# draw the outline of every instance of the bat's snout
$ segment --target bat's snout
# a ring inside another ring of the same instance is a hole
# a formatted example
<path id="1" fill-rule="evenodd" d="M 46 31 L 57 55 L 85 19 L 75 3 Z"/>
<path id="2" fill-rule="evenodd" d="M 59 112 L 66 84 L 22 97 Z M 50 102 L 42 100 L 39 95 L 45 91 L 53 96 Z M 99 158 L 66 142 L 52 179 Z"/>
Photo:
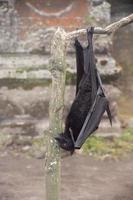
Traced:
<path id="1" fill-rule="evenodd" d="M 55 139 L 58 143 L 61 148 L 65 150 L 70 151 L 72 152 L 74 149 L 74 145 L 71 139 L 69 138 L 68 138 L 62 134 L 59 134 L 59 135 L 55 137 Z"/>

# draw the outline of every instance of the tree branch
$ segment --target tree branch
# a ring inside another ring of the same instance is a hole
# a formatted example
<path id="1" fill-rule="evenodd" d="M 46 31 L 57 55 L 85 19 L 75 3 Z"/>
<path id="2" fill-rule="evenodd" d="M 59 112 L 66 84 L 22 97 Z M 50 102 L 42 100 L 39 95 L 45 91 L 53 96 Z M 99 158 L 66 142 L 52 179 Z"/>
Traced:
<path id="1" fill-rule="evenodd" d="M 128 16 L 123 18 L 120 20 L 111 24 L 104 28 L 99 27 L 95 27 L 94 29 L 94 33 L 97 34 L 109 34 L 114 33 L 121 27 L 128 25 L 128 24 L 133 22 L 133 14 L 132 14 Z M 67 39 L 68 40 L 69 40 L 80 35 L 85 34 L 86 34 L 86 29 L 82 29 L 80 30 L 74 31 L 67 33 L 66 37 Z"/>
<path id="2" fill-rule="evenodd" d="M 62 132 L 63 115 L 64 95 L 65 88 L 66 72 L 66 48 L 65 37 L 66 33 L 65 33 L 64 29 L 58 28 L 54 35 L 54 36 L 51 43 L 51 50 L 50 69 L 52 77 L 51 94 L 51 96 L 49 104 L 49 120 L 50 130 L 48 134 L 46 135 L 45 133 L 45 139 L 47 146 L 46 162 L 45 166 L 46 180 L 45 178 L 46 184 L 46 200 L 57 200 L 59 199 L 60 185 L 60 152 L 59 147 L 56 142 L 54 138 L 57 134 Z"/>

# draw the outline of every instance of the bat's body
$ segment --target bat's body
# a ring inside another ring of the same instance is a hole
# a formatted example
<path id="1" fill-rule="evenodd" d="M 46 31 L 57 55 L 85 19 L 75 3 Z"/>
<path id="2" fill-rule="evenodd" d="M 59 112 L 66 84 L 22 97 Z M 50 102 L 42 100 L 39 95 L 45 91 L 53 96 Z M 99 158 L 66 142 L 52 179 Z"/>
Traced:
<path id="1" fill-rule="evenodd" d="M 102 116 L 105 111 L 107 111 L 110 121 L 111 123 L 111 116 L 107 100 L 104 93 L 100 77 L 95 66 L 95 60 L 93 51 L 92 42 L 93 28 L 91 28 L 91 31 L 87 31 L 88 41 L 89 45 L 85 48 L 84 49 L 78 41 L 77 39 L 75 42 L 76 53 L 77 69 L 77 81 L 76 96 L 66 119 L 65 128 L 64 133 L 59 134 L 56 138 L 61 148 L 73 152 L 75 148 L 80 148 L 85 141 L 89 135 L 97 129 L 100 122 Z"/>

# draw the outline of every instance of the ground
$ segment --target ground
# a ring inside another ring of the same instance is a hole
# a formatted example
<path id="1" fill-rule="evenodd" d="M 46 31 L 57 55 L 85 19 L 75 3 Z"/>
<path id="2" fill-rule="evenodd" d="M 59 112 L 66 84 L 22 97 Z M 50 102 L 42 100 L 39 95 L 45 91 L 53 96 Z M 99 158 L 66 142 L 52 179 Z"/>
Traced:
<path id="1" fill-rule="evenodd" d="M 119 160 L 113 160 L 109 159 L 103 160 L 97 160 L 90 156 L 76 155 L 70 156 L 72 157 L 67 157 L 62 160 L 62 177 L 61 200 L 101 200 L 105 199 L 110 200 L 133 200 L 133 154 L 130 154 L 126 157 L 124 157 Z M 22 154 L 13 154 L 10 152 L 1 152 L 0 155 L 0 200 L 40 200 L 45 199 L 44 194 L 44 159 L 34 159 L 26 156 Z"/>

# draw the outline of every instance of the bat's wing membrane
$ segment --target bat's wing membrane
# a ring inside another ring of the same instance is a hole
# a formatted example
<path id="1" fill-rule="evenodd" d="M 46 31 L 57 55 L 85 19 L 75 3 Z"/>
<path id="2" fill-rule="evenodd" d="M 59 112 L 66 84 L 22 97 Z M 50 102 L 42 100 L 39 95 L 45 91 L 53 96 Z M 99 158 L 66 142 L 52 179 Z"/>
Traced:
<path id="1" fill-rule="evenodd" d="M 78 92 L 79 84 L 81 80 L 84 73 L 84 61 L 83 48 L 77 38 L 75 40 L 75 45 L 76 55 L 76 59 L 77 73 L 76 88 L 76 95 Z"/>
<path id="2" fill-rule="evenodd" d="M 87 116 L 83 126 L 77 139 L 75 143 L 75 148 L 81 148 L 81 147 L 85 141 L 88 137 L 90 135 L 98 128 L 100 122 L 103 115 L 103 114 L 107 108 L 108 102 L 108 101 L 105 96 L 103 96 L 102 92 L 100 87 L 99 87 L 97 95 L 93 104 Z"/>
<path id="3" fill-rule="evenodd" d="M 111 112 L 109 106 L 109 102 L 107 105 L 106 111 L 111 125 L 112 127 L 112 117 Z M 97 76 L 98 82 L 102 90 L 104 96 L 106 96 L 104 92 L 104 91 L 101 78 L 97 70 Z"/>
<path id="4" fill-rule="evenodd" d="M 74 145 L 76 149 L 78 148 L 79 150 L 83 144 L 90 134 L 91 135 L 98 127 L 100 122 L 103 115 L 106 110 L 111 123 L 112 125 L 112 119 L 108 101 L 104 93 L 101 80 L 100 75 L 99 75 L 95 65 L 95 60 L 93 51 L 92 40 L 93 29 L 92 27 L 90 31 L 87 31 L 88 35 L 89 48 L 87 49 L 87 47 L 85 53 L 84 58 L 84 62 L 85 70 L 90 70 L 90 75 L 91 73 L 90 79 L 92 87 L 92 93 L 91 97 L 92 101 L 92 105 L 89 111 L 81 130 L 77 139 Z M 88 57 L 86 52 L 88 50 Z"/>

